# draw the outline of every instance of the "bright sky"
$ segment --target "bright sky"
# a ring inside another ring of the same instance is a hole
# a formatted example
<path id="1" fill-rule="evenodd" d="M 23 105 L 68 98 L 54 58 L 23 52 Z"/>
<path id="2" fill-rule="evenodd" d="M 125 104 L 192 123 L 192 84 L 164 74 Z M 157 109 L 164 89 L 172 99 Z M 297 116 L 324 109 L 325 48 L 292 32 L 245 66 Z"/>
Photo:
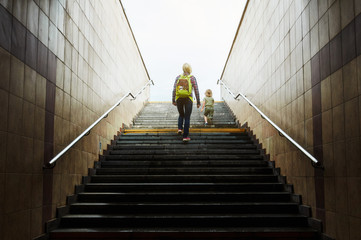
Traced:
<path id="1" fill-rule="evenodd" d="M 190 64 L 193 70 L 192 74 L 196 77 L 199 88 L 201 101 L 207 88 L 212 89 L 215 100 L 220 100 L 220 88 L 217 82 L 221 75 L 226 61 L 242 15 L 246 0 L 121 0 L 150 77 L 156 83 L 151 88 L 150 101 L 171 101 L 172 90 L 175 79 L 182 71 L 182 65 L 186 62 Z"/>

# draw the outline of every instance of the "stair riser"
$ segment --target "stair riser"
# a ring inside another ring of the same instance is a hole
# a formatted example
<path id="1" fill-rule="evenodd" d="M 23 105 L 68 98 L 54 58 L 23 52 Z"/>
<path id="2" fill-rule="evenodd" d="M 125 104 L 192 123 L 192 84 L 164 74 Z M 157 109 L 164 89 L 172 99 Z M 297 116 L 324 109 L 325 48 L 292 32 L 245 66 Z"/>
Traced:
<path id="1" fill-rule="evenodd" d="M 96 170 L 96 175 L 134 175 L 138 174 L 143 175 L 164 175 L 175 174 L 173 175 L 185 174 L 189 175 L 194 174 L 198 174 L 196 175 L 203 174 L 209 175 L 216 174 L 227 174 L 231 175 L 238 174 L 272 174 L 274 169 L 268 168 L 235 168 L 237 167 L 229 168 L 195 168 L 193 165 L 188 168 L 150 168 L 146 169 L 138 168 L 129 169 L 131 168 L 119 169 L 111 169 L 113 168 L 104 169 L 104 168 Z"/>
<path id="2" fill-rule="evenodd" d="M 176 132 L 172 135 L 159 136 L 153 135 L 144 135 L 140 136 L 128 135 L 122 135 L 118 138 L 117 142 L 133 140 L 139 141 L 152 140 L 162 141 L 169 140 L 175 140 L 179 138 L 179 137 L 176 133 Z M 251 140 L 249 136 L 243 135 L 238 135 L 234 136 L 230 135 L 231 136 L 213 135 L 202 135 L 190 133 L 190 137 L 191 136 L 193 140 L 200 140 L 227 141 L 244 140 L 248 141 Z"/>
<path id="3" fill-rule="evenodd" d="M 176 150 L 178 149 L 171 150 L 173 149 L 168 149 L 166 150 L 112 150 L 108 151 L 109 156 L 110 155 L 163 155 L 193 155 L 194 153 L 195 152 L 190 149 L 182 149 Z M 245 149 L 241 150 L 217 150 L 207 149 L 209 150 L 198 149 L 197 152 L 198 154 L 209 155 L 244 155 L 246 154 L 251 155 L 256 155 L 260 153 L 258 150 L 249 150 Z"/>
<path id="4" fill-rule="evenodd" d="M 258 192 L 256 191 L 265 192 L 279 192 L 284 190 L 282 184 L 262 184 L 254 185 L 256 184 L 242 185 L 230 185 L 226 184 L 206 185 L 199 184 L 189 185 L 148 185 L 141 185 L 119 186 L 109 185 L 103 184 L 105 185 L 85 185 L 85 192 L 121 192 L 125 193 L 134 192 L 185 192 L 189 191 L 200 192 L 212 192 L 210 191 L 219 192 Z"/>
<path id="5" fill-rule="evenodd" d="M 142 146 L 146 145 L 151 146 L 155 145 L 156 146 L 162 144 L 175 146 L 173 145 L 179 146 L 183 145 L 182 138 L 182 136 L 179 136 L 178 139 L 174 140 L 161 140 L 163 141 L 155 140 L 148 140 L 144 141 L 140 140 L 139 141 L 135 140 L 129 140 L 116 141 L 115 144 L 121 146 Z M 215 144 L 253 144 L 253 141 L 249 140 L 197 140 L 192 137 L 190 142 L 186 145 L 191 147 L 191 146 L 195 145 L 204 144 L 212 147 Z"/>
<path id="6" fill-rule="evenodd" d="M 161 226 L 166 227 L 205 227 L 209 228 L 214 227 L 277 227 L 281 226 L 284 227 L 307 226 L 307 219 L 302 217 L 288 218 L 239 218 L 235 217 L 229 218 L 225 217 L 220 219 L 215 217 L 207 218 L 206 217 L 193 219 L 187 218 L 146 218 L 136 217 L 138 218 L 130 217 L 131 218 L 124 217 L 122 218 L 95 218 L 91 219 L 87 218 L 79 218 L 73 219 L 63 218 L 61 221 L 61 227 L 78 227 L 76 228 L 85 227 L 119 227 L 119 226 L 132 228 L 155 227 Z"/>
<path id="7" fill-rule="evenodd" d="M 257 148 L 255 145 L 251 144 L 238 144 L 240 145 L 232 144 L 225 145 L 213 144 L 184 144 L 180 143 L 178 144 L 173 144 L 158 146 L 160 145 L 150 146 L 149 144 L 135 145 L 128 145 L 126 146 L 122 144 L 118 145 L 110 145 L 108 149 L 109 150 L 124 150 L 122 151 L 131 150 L 141 150 L 139 151 L 148 150 L 188 150 L 192 149 L 193 151 L 197 150 L 201 150 L 224 149 L 249 149 L 253 150 Z"/>
<path id="8" fill-rule="evenodd" d="M 267 214 L 298 213 L 298 205 L 276 205 L 256 206 L 250 205 L 244 206 L 234 205 L 226 206 L 218 205 L 220 206 L 209 205 L 203 204 L 205 205 L 195 205 L 191 206 L 185 205 L 175 205 L 177 206 L 169 205 L 154 206 L 142 205 L 109 206 L 70 206 L 70 214 L 135 214 L 133 215 L 142 214 L 151 214 L 155 215 L 164 214 L 230 214 L 228 213 L 237 214 L 245 214 L 249 213 L 262 214 Z"/>
<path id="9" fill-rule="evenodd" d="M 261 155 L 128 155 L 122 154 L 124 155 L 105 155 L 104 158 L 109 161 L 114 160 L 118 161 L 121 160 L 127 161 L 128 160 L 153 160 L 158 161 L 162 160 L 166 161 L 177 160 L 263 160 L 263 156 Z"/>
<path id="10" fill-rule="evenodd" d="M 85 194 L 79 194 L 77 198 L 79 202 L 110 202 L 108 203 L 117 202 L 156 202 L 160 203 L 177 202 L 288 202 L 291 198 L 290 194 L 279 194 L 275 193 L 261 194 L 254 194 L 250 193 L 246 194 L 204 194 L 200 193 L 188 194 L 184 193 L 174 194 L 166 194 L 168 193 L 160 194 L 145 193 L 143 194 L 129 194 L 125 193 L 121 194 L 115 194 L 111 195 L 107 194 L 91 194 L 93 195 Z"/>
<path id="11" fill-rule="evenodd" d="M 91 176 L 91 182 L 94 183 L 138 183 L 142 182 L 153 183 L 195 183 L 193 182 L 202 183 L 208 183 L 212 182 L 217 183 L 217 182 L 230 183 L 262 183 L 266 182 L 270 183 L 274 183 L 278 182 L 277 176 L 251 176 L 217 175 L 211 176 L 213 175 L 196 176 L 198 175 L 178 175 L 180 176 L 164 175 L 165 176 L 158 175 L 140 176 L 129 175 L 125 176 Z"/>
<path id="12" fill-rule="evenodd" d="M 168 167 L 172 168 L 179 167 L 196 167 L 194 168 L 201 167 L 266 167 L 268 166 L 267 162 L 263 161 L 256 161 L 258 160 L 252 161 L 215 161 L 136 161 L 101 161 L 101 167 L 108 168 L 131 168 L 135 167 L 144 168 L 153 168 Z"/>

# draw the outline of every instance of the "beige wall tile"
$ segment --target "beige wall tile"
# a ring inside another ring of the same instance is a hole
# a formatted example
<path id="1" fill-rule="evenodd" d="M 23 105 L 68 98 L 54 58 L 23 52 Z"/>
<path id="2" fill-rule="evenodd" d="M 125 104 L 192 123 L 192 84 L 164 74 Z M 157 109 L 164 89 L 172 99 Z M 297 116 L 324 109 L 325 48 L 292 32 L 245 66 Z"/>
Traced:
<path id="1" fill-rule="evenodd" d="M 324 179 L 325 193 L 325 210 L 335 212 L 336 204 L 336 197 L 337 199 L 335 188 L 335 178 L 331 177 L 327 177 Z"/>
<path id="2" fill-rule="evenodd" d="M 332 106 L 334 107 L 344 102 L 344 91 L 342 73 L 342 69 L 341 69 L 337 71 L 330 76 L 331 88 L 331 96 Z"/>
<path id="3" fill-rule="evenodd" d="M 350 239 L 361 239 L 361 227 L 360 229 L 361 223 L 361 218 L 357 217 L 350 216 L 352 217 L 349 218 L 350 230 Z"/>
<path id="4" fill-rule="evenodd" d="M 326 111 L 330 109 L 332 105 L 331 100 L 331 82 L 330 77 L 327 77 L 326 79 L 321 82 L 321 106 L 322 112 Z"/>
<path id="5" fill-rule="evenodd" d="M 27 10 L 27 2 L 25 1 L 26 2 L 19 0 L 14 0 L 13 3 L 13 15 L 25 26 L 26 26 Z"/>
<path id="6" fill-rule="evenodd" d="M 59 89 L 61 88 L 56 87 L 56 91 L 55 95 L 56 93 L 55 100 L 55 114 L 58 116 L 62 117 L 63 115 L 63 108 L 64 98 L 64 94 L 63 90 Z"/>
<path id="7" fill-rule="evenodd" d="M 302 29 L 303 37 L 304 37 L 309 33 L 310 27 L 310 5 L 307 5 L 303 11 L 302 14 Z"/>
<path id="8" fill-rule="evenodd" d="M 354 4 L 353 0 L 340 0 L 341 12 L 341 27 L 342 29 L 352 21 L 355 16 L 354 13 Z"/>
<path id="9" fill-rule="evenodd" d="M 313 147 L 313 122 L 312 118 L 308 119 L 306 121 L 305 127 L 306 125 L 306 131 L 305 135 L 306 145 L 308 147 Z"/>
<path id="10" fill-rule="evenodd" d="M 350 211 L 353 211 L 349 214 L 352 216 L 356 217 L 361 218 L 361 209 L 358 207 L 356 207 L 360 204 L 361 200 L 361 190 L 360 192 L 361 186 L 361 178 L 360 176 L 358 177 L 349 177 L 348 180 L 348 203 Z M 360 170 L 360 167 L 357 168 Z"/>
<path id="11" fill-rule="evenodd" d="M 357 67 L 356 65 L 357 71 L 357 76 L 358 90 L 358 94 L 361 95 L 361 54 L 359 57 L 358 55 L 356 62 L 357 60 Z"/>
<path id="12" fill-rule="evenodd" d="M 8 131 L 14 133 L 18 134 L 22 134 L 23 128 L 23 119 L 22 121 L 23 115 L 23 100 L 20 98 L 11 94 L 9 96 L 9 103 L 8 122 Z"/>
<path id="13" fill-rule="evenodd" d="M 10 55 L 7 51 L 0 47 L 0 77 L 1 75 L 0 84 L 0 88 L 4 89 L 5 90 L 9 90 L 10 82 L 10 70 L 11 66 Z"/>
<path id="14" fill-rule="evenodd" d="M 65 60 L 65 38 L 62 32 L 58 32 L 57 37 L 57 54 L 56 52 L 58 59 L 60 59 L 63 63 Z"/>
<path id="15" fill-rule="evenodd" d="M 340 213 L 338 213 L 336 219 L 336 239 L 339 240 L 348 240 L 350 239 L 349 222 L 349 218 L 347 215 Z"/>
<path id="16" fill-rule="evenodd" d="M 26 2 L 28 2 L 27 21 L 27 29 L 29 29 L 34 35 L 34 36 L 38 37 L 39 25 L 39 9 L 38 5 L 33 1 L 35 0 L 30 0 Z"/>
<path id="17" fill-rule="evenodd" d="M 64 125 L 63 124 L 63 120 L 62 118 L 55 115 L 54 118 L 54 144 L 59 145 L 64 145 L 63 138 L 63 129 Z"/>
<path id="18" fill-rule="evenodd" d="M 358 16 L 361 12 L 361 2 L 358 0 L 354 0 L 355 8 L 355 16 Z"/>
<path id="19" fill-rule="evenodd" d="M 10 92 L 15 95 L 22 98 L 23 97 L 24 89 L 24 74 L 25 72 L 24 63 L 19 60 L 15 57 L 12 56 L 11 59 L 10 81 Z"/>
<path id="20" fill-rule="evenodd" d="M 361 144 L 359 139 L 358 138 L 356 139 L 351 139 L 346 141 L 346 154 L 347 172 L 347 176 L 352 177 L 360 177 L 361 175 L 361 164 L 360 159 L 361 153 L 360 144 Z"/>
<path id="21" fill-rule="evenodd" d="M 42 207 L 38 208 L 35 208 L 31 210 L 31 223 L 30 221 L 31 229 L 31 238 L 39 237 L 43 232 L 42 222 L 43 218 L 43 214 Z"/>
<path id="22" fill-rule="evenodd" d="M 336 172 L 335 165 L 334 152 L 333 143 L 328 143 L 323 145 L 323 163 L 325 168 L 324 172 L 324 176 L 327 177 L 335 177 L 335 170 Z"/>
<path id="23" fill-rule="evenodd" d="M 65 66 L 62 61 L 61 62 L 58 58 L 57 62 L 56 75 L 56 86 L 61 89 L 63 90 L 64 88 L 64 78 L 65 70 Z"/>
<path id="24" fill-rule="evenodd" d="M 71 68 L 72 62 L 72 47 L 70 41 L 69 43 L 69 39 L 65 39 L 65 63 L 67 67 Z"/>
<path id="25" fill-rule="evenodd" d="M 332 112 L 333 114 L 333 122 L 332 120 L 333 126 L 333 135 L 334 141 L 338 141 L 346 139 L 345 138 L 345 123 L 344 106 L 345 105 L 341 104 L 335 107 L 334 107 Z"/>
<path id="26" fill-rule="evenodd" d="M 10 213 L 6 215 L 4 235 L 4 239 L 30 239 L 30 222 L 31 217 L 30 210 L 26 210 L 24 211 L 19 211 L 14 213 Z"/>
<path id="27" fill-rule="evenodd" d="M 50 7 L 49 1 L 45 0 L 39 0 L 40 4 L 39 4 L 41 9 L 47 17 L 48 15 L 49 17 L 49 5 Z"/>
<path id="28" fill-rule="evenodd" d="M 319 33 L 320 49 L 321 49 L 328 43 L 330 39 L 329 34 L 329 20 L 328 11 L 327 13 L 323 15 L 319 22 Z M 324 3 L 327 1 L 319 1 Z"/>
<path id="29" fill-rule="evenodd" d="M 329 25 L 330 39 L 333 39 L 341 30 L 341 20 L 340 13 L 341 15 L 340 5 L 340 1 L 338 0 L 331 5 L 329 12 Z"/>
<path id="30" fill-rule="evenodd" d="M 44 141 L 45 122 L 45 111 L 44 109 L 39 107 L 35 107 L 35 122 L 38 124 L 35 124 L 34 135 L 34 136 L 37 140 L 41 140 Z"/>
<path id="31" fill-rule="evenodd" d="M 319 23 L 316 23 L 313 27 L 310 32 L 310 36 L 311 44 L 310 43 L 311 49 L 311 58 L 318 53 L 320 49 L 319 36 Z"/>
<path id="32" fill-rule="evenodd" d="M 335 182 L 336 196 L 338 196 L 336 199 L 336 212 L 343 214 L 347 214 L 349 213 L 348 198 L 348 186 L 347 179 L 349 178 L 341 177 L 337 177 L 336 179 L 335 177 Z"/>
<path id="33" fill-rule="evenodd" d="M 47 80 L 45 78 L 38 74 L 37 76 L 36 85 L 36 104 L 37 106 L 42 108 L 45 109 L 46 93 L 46 82 Z"/>
<path id="34" fill-rule="evenodd" d="M 308 177 L 306 178 L 307 186 L 307 193 L 306 204 L 309 205 L 314 208 L 316 205 L 315 187 L 315 182 L 314 177 Z"/>
<path id="35" fill-rule="evenodd" d="M 34 140 L 34 159 L 32 165 L 32 172 L 35 173 L 43 173 L 44 154 L 44 142 L 39 140 Z"/>
<path id="36" fill-rule="evenodd" d="M 36 98 L 35 100 L 36 92 L 36 83 L 37 75 L 36 71 L 35 71 L 26 65 L 25 66 L 24 85 L 24 99 L 34 104 L 36 103 Z"/>
<path id="37" fill-rule="evenodd" d="M 333 138 L 333 132 L 332 128 L 333 124 L 333 116 L 332 111 L 331 109 L 322 113 L 322 138 L 323 144 L 329 143 L 332 142 Z"/>
<path id="38" fill-rule="evenodd" d="M 32 176 L 31 185 L 32 183 L 31 196 L 31 205 L 33 209 L 37 208 L 42 206 L 43 200 L 43 175 L 41 174 L 33 174 Z"/>
<path id="39" fill-rule="evenodd" d="M 52 200 L 54 204 L 57 204 L 63 201 L 61 193 L 61 181 L 62 175 L 60 174 L 53 174 L 53 187 L 52 192 L 53 190 L 53 196 Z M 56 164 L 58 164 L 60 165 L 61 160 Z"/>
<path id="40" fill-rule="evenodd" d="M 312 29 L 316 23 L 317 23 L 319 19 L 318 12 L 318 1 L 320 0 L 311 0 L 309 4 L 310 8 L 310 28 Z"/>
<path id="41" fill-rule="evenodd" d="M 311 81 L 311 61 L 308 61 L 304 66 L 304 90 L 306 91 L 310 90 L 312 86 Z"/>
<path id="42" fill-rule="evenodd" d="M 31 178 L 32 178 L 31 174 L 23 174 L 7 173 L 6 176 L 5 193 L 6 191 L 5 200 L 5 210 L 6 214 L 11 214 L 23 210 L 29 209 L 31 206 L 31 198 L 28 197 L 31 196 Z M 21 189 L 21 191 L 18 190 Z"/>
<path id="43" fill-rule="evenodd" d="M 336 170 L 335 172 L 335 176 L 338 177 L 343 177 L 347 176 L 347 167 L 348 169 L 346 158 L 346 143 L 343 141 L 339 141 L 341 142 L 335 142 L 333 143 L 334 155 L 334 160 L 335 158 L 334 165 Z"/>
<path id="44" fill-rule="evenodd" d="M 57 42 L 58 38 L 57 35 L 60 34 L 58 30 L 54 24 L 50 21 L 49 22 L 49 30 L 48 36 L 49 40 L 49 50 L 55 54 L 57 54 L 58 50 L 58 46 Z"/>
<path id="45" fill-rule="evenodd" d="M 32 138 L 34 137 L 35 113 L 35 105 L 26 101 L 24 101 L 23 104 L 23 114 L 22 118 L 23 122 L 23 135 L 27 137 Z"/>
<path id="46" fill-rule="evenodd" d="M 5 212 L 5 208 L 4 210 L 5 204 L 5 184 L 6 180 L 5 179 L 5 175 L 4 173 L 0 173 L 0 203 L 1 204 L 0 207 L 0 218 L 4 216 Z"/>
<path id="47" fill-rule="evenodd" d="M 322 18 L 326 12 L 328 8 L 328 1 L 324 1 L 320 0 L 318 2 L 319 11 L 318 16 L 319 14 L 319 18 Z"/>
<path id="48" fill-rule="evenodd" d="M 7 152 L 7 133 L 5 132 L 0 131 L 0 174 L 4 173 L 6 172 L 6 168 Z M 0 213 L 1 215 L 1 210 Z"/>
<path id="49" fill-rule="evenodd" d="M 72 76 L 70 68 L 69 68 L 66 66 L 65 65 L 64 72 L 64 91 L 69 94 L 71 93 L 71 84 Z"/>
<path id="50" fill-rule="evenodd" d="M 350 138 L 359 137 L 359 131 L 360 133 L 359 125 L 360 121 L 359 114 L 359 102 L 358 98 L 355 98 L 345 103 L 345 134 L 346 138 Z"/>
<path id="51" fill-rule="evenodd" d="M 45 13 L 41 10 L 39 12 L 39 39 L 47 48 L 49 45 L 49 19 Z"/>
<path id="52" fill-rule="evenodd" d="M 335 238 L 336 236 L 336 216 L 335 212 L 331 211 L 326 211 L 326 226 L 324 226 L 325 228 L 325 234 L 332 238 Z"/>
<path id="53" fill-rule="evenodd" d="M 0 89 L 0 108 L 2 112 L 1 111 L 0 120 L 0 131 L 7 131 L 8 127 L 8 118 L 9 110 L 8 112 L 9 102 L 9 96 L 8 92 L 4 91 L 5 90 Z"/>
<path id="54" fill-rule="evenodd" d="M 356 63 L 356 59 L 355 59 L 343 67 L 343 71 L 344 91 L 344 95 L 345 101 L 347 101 L 357 96 L 358 94 L 357 72 Z"/>
<path id="55" fill-rule="evenodd" d="M 9 12 L 13 12 L 12 11 L 13 2 L 8 0 L 0 0 L 0 4 L 6 8 Z"/>

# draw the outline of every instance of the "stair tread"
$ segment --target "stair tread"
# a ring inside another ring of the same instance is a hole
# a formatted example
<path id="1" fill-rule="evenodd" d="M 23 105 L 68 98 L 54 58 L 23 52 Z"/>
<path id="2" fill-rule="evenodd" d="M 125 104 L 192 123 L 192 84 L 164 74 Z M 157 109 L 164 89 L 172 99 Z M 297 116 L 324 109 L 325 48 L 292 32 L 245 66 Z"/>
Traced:
<path id="1" fill-rule="evenodd" d="M 297 227 L 299 228 L 291 227 L 266 227 L 268 228 L 260 227 L 255 227 L 223 228 L 188 228 L 190 227 L 182 228 L 181 227 L 175 228 L 165 228 L 159 227 L 161 228 L 61 228 L 53 230 L 52 232 L 315 232 L 317 231 L 309 227 Z"/>
<path id="2" fill-rule="evenodd" d="M 197 192 L 199 191 L 195 192 L 190 191 L 186 192 L 187 191 L 181 192 L 174 191 L 172 192 L 137 192 L 127 193 L 107 192 L 82 192 L 77 194 L 80 195 L 121 195 L 119 196 L 128 195 L 180 195 L 178 194 L 187 195 L 195 195 L 193 194 L 202 195 L 211 195 L 209 194 L 218 195 L 227 195 L 231 194 L 244 195 L 250 194 L 251 195 L 272 195 L 277 194 L 284 195 L 288 195 L 291 193 L 287 192 L 236 192 L 238 191 L 230 192 L 213 191 Z"/>
<path id="3" fill-rule="evenodd" d="M 129 203 L 125 202 L 126 203 L 116 203 L 118 202 L 112 203 L 103 202 L 91 203 L 77 202 L 70 205 L 75 206 L 125 206 L 132 205 L 136 206 L 139 205 L 144 206 L 142 205 L 157 206 L 187 206 L 187 205 L 191 206 L 195 205 L 196 206 L 208 205 L 219 206 L 224 206 L 222 205 L 229 206 L 237 205 L 246 206 L 259 206 L 263 205 L 264 206 L 271 205 L 275 206 L 276 205 L 292 205 L 290 206 L 298 205 L 298 203 L 292 202 L 167 202 L 163 203 L 155 202 L 150 202 L 132 203 L 134 202 Z"/>
<path id="4" fill-rule="evenodd" d="M 299 214 L 261 214 L 257 213 L 247 214 L 213 214 L 215 213 L 209 214 L 176 214 L 172 213 L 170 214 L 136 214 L 138 215 L 132 214 L 68 214 L 62 217 L 65 218 L 159 218 L 170 218 L 168 219 L 177 218 L 205 218 L 209 217 L 214 218 L 251 218 L 249 217 L 258 218 L 306 218 L 306 216 Z"/>

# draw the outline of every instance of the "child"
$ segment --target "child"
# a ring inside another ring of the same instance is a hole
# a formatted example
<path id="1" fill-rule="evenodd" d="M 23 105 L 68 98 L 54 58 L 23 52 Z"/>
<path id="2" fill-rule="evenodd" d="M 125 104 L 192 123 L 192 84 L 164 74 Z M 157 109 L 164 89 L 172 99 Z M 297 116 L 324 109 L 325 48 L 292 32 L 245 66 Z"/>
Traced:
<path id="1" fill-rule="evenodd" d="M 214 110 L 214 100 L 212 97 L 212 91 L 209 89 L 207 89 L 205 93 L 205 98 L 203 99 L 201 111 L 202 112 L 205 107 L 204 118 L 205 122 L 205 126 L 207 126 L 209 121 L 210 125 L 212 122 Z"/>

